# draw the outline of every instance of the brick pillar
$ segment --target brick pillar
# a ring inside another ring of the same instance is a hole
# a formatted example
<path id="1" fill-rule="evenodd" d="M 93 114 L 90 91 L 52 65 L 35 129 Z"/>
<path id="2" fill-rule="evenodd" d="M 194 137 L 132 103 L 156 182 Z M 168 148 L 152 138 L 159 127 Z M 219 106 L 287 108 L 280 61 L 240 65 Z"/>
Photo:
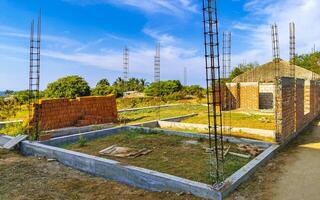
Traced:
<path id="1" fill-rule="evenodd" d="M 297 79 L 296 82 L 296 131 L 299 132 L 303 126 L 304 122 L 304 88 L 305 88 L 304 84 L 304 80 L 302 79 Z"/>
<path id="2" fill-rule="evenodd" d="M 295 123 L 294 100 L 295 78 L 283 77 L 278 80 L 280 81 L 279 82 L 277 86 L 276 84 L 277 89 L 276 96 L 276 103 L 278 107 L 276 110 L 277 112 L 277 119 L 276 124 L 278 133 L 277 134 L 277 142 L 281 142 L 285 141 L 288 137 L 289 136 L 295 132 Z"/>

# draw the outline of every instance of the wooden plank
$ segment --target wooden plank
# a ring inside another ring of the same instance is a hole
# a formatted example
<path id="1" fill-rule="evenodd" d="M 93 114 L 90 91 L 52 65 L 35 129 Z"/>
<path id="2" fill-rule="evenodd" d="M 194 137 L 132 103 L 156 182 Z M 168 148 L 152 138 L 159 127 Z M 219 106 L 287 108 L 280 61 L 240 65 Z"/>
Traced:
<path id="1" fill-rule="evenodd" d="M 10 150 L 11 149 L 22 141 L 26 139 L 27 137 L 27 135 L 19 135 L 17 136 L 11 140 L 7 142 L 7 143 L 3 145 L 3 148 L 6 149 Z"/>

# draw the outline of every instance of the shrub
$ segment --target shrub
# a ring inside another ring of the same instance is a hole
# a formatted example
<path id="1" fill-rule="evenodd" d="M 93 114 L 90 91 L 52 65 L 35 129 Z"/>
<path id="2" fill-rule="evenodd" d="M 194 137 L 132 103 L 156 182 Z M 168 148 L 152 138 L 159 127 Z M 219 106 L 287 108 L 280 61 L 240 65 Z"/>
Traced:
<path id="1" fill-rule="evenodd" d="M 78 76 L 69 76 L 61 78 L 54 82 L 49 84 L 45 92 L 46 97 L 55 98 L 73 98 L 83 96 L 89 96 L 90 94 L 90 88 L 88 84 L 82 77 Z"/>
<path id="2" fill-rule="evenodd" d="M 87 141 L 83 136 L 80 136 L 78 141 L 79 147 L 84 147 L 86 145 Z"/>
<path id="3" fill-rule="evenodd" d="M 169 95 L 173 93 L 181 91 L 183 87 L 179 80 L 168 80 L 170 81 L 165 81 L 155 82 L 149 85 L 145 90 L 146 95 L 151 96 L 164 96 Z"/>

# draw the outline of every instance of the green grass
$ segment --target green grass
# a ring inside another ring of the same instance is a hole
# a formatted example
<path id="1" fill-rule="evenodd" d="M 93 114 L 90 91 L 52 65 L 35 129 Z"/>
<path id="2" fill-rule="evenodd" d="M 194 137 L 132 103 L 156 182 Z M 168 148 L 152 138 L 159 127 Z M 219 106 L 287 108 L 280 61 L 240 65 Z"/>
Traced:
<path id="1" fill-rule="evenodd" d="M 192 180 L 206 183 L 210 183 L 209 172 L 209 155 L 205 151 L 204 147 L 208 147 L 208 143 L 207 140 L 198 140 L 198 145 L 189 145 L 185 144 L 185 141 L 195 139 L 177 136 L 171 136 L 163 134 L 147 133 L 143 131 L 137 130 L 135 131 L 125 132 L 112 136 L 97 139 L 87 142 L 85 146 L 81 147 L 77 143 L 64 146 L 62 147 L 64 148 L 92 155 L 116 160 L 122 163 L 145 168 L 174 175 Z M 99 151 L 112 145 L 115 145 L 137 149 L 145 148 L 153 150 L 152 152 L 146 155 L 135 158 L 119 158 L 99 155 Z M 228 177 L 251 160 L 228 155 L 227 154 L 225 165 L 225 175 Z M 224 144 L 227 145 L 231 145 L 231 151 L 237 152 L 236 146 L 233 144 Z"/>
<path id="2" fill-rule="evenodd" d="M 274 130 L 274 119 L 273 115 L 256 114 L 252 114 L 235 111 L 231 111 L 231 123 L 229 123 L 229 116 L 230 112 L 223 112 L 223 113 L 227 119 L 223 124 L 228 126 L 229 125 L 236 127 L 255 128 L 259 129 Z M 182 104 L 182 105 L 160 109 L 160 114 L 162 119 L 165 118 L 174 117 L 193 113 L 197 113 L 199 115 L 183 120 L 182 122 L 188 123 L 203 124 L 207 124 L 207 108 L 206 106 L 191 104 Z M 122 113 L 118 116 L 122 119 L 126 119 L 129 124 L 155 120 L 157 119 L 157 109 L 148 109 L 144 110 L 134 111 Z"/>

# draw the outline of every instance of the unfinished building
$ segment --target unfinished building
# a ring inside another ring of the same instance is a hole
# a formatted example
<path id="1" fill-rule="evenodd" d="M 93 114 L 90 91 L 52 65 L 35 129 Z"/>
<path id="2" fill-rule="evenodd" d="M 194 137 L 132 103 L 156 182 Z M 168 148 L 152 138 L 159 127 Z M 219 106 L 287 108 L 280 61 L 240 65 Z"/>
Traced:
<path id="1" fill-rule="evenodd" d="M 227 91 L 232 97 L 232 109 L 259 110 L 274 109 L 275 103 L 275 82 L 274 84 L 275 76 L 275 66 L 274 62 L 269 62 L 254 69 L 246 72 L 238 76 L 232 80 L 232 83 L 227 83 Z M 295 78 L 298 79 L 304 80 L 305 106 L 306 108 L 310 107 L 309 98 L 310 94 L 310 80 L 320 80 L 320 75 L 308 70 L 298 66 L 295 66 Z M 285 61 L 280 61 L 279 66 L 279 77 L 293 77 L 290 74 L 290 63 Z M 227 104 L 227 100 L 224 99 L 225 104 Z"/>

